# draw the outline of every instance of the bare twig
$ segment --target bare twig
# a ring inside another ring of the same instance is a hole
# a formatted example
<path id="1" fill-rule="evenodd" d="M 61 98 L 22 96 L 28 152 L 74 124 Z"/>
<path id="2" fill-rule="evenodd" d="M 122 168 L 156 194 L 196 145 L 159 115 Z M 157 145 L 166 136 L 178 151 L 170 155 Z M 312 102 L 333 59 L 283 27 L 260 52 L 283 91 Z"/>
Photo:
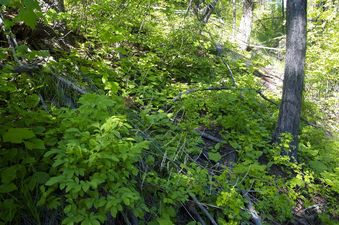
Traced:
<path id="1" fill-rule="evenodd" d="M 195 207 L 193 206 L 191 206 L 189 202 L 189 204 L 187 208 L 182 202 L 181 204 L 182 206 L 190 217 L 195 221 L 196 221 L 196 218 L 194 217 L 195 215 L 190 214 L 193 213 L 190 209 L 191 207 Z M 203 221 L 204 223 L 203 219 L 202 222 L 200 221 L 198 222 L 202 223 Z"/>
<path id="2" fill-rule="evenodd" d="M 186 18 L 192 5 L 192 1 L 194 0 L 190 0 L 188 6 L 186 10 L 185 16 Z"/>
<path id="3" fill-rule="evenodd" d="M 6 38 L 8 42 L 9 48 L 11 49 L 12 55 L 13 58 L 15 62 L 17 62 L 20 66 L 21 64 L 21 63 L 19 59 L 17 58 L 15 48 L 17 47 L 17 43 L 16 39 L 11 30 L 8 30 L 7 32 L 4 22 L 4 18 L 1 12 L 0 15 L 0 26 L 5 34 Z"/>
<path id="4" fill-rule="evenodd" d="M 220 57 L 224 65 L 228 68 L 229 72 L 229 74 L 232 80 L 233 86 L 237 86 L 235 80 L 234 75 L 233 77 L 233 73 L 230 67 L 223 58 L 224 57 Z"/>
<path id="5" fill-rule="evenodd" d="M 84 94 L 88 93 L 85 89 L 85 88 L 80 87 L 71 81 L 63 77 L 53 74 L 51 75 L 57 79 L 57 80 L 61 82 L 67 86 L 80 93 L 80 94 Z M 25 73 L 23 72 L 31 73 L 41 68 L 41 65 L 39 64 L 21 64 L 13 69 L 13 72 L 18 73 Z"/>
<path id="6" fill-rule="evenodd" d="M 215 142 L 221 143 L 225 141 L 221 139 L 220 139 L 209 134 L 203 131 L 201 131 L 197 129 L 195 129 L 200 135 L 201 137 L 211 140 Z"/>
<path id="7" fill-rule="evenodd" d="M 23 72 L 31 73 L 35 71 L 40 69 L 40 65 L 36 64 L 21 64 L 21 65 L 14 67 L 13 70 L 14 73 L 25 73 Z"/>
<path id="8" fill-rule="evenodd" d="M 321 208 L 325 205 L 323 204 L 314 204 L 316 205 L 312 205 L 302 210 L 301 213 L 312 212 L 321 213 Z"/>
<path id="9" fill-rule="evenodd" d="M 47 112 L 49 112 L 48 106 L 46 104 L 44 100 L 42 95 L 39 93 L 38 96 L 39 94 L 40 101 L 42 105 L 42 108 Z"/>
<path id="10" fill-rule="evenodd" d="M 128 216 L 130 219 L 130 223 L 133 225 L 138 225 L 139 224 L 138 221 L 137 217 L 135 216 L 133 212 L 129 209 L 127 212 Z"/>
<path id="11" fill-rule="evenodd" d="M 202 211 L 207 217 L 210 220 L 211 224 L 215 225 L 219 225 L 218 224 L 214 219 L 213 217 L 207 210 L 198 200 L 193 194 L 190 194 L 190 195 L 193 200 Z"/>
<path id="12" fill-rule="evenodd" d="M 86 94 L 87 92 L 86 90 L 78 86 L 65 78 L 58 76 L 54 75 L 55 78 L 61 82 L 67 85 L 68 86 L 81 94 Z"/>
<path id="13" fill-rule="evenodd" d="M 233 86 L 237 86 L 235 80 L 234 75 L 233 77 L 233 73 L 229 65 L 224 59 L 222 55 L 223 51 L 223 49 L 222 45 L 216 42 L 213 37 L 211 33 L 209 32 L 207 32 L 210 38 L 214 43 L 217 51 L 217 56 L 221 59 L 222 63 L 226 66 L 229 72 L 229 75 L 232 81 L 233 85 Z"/>
<path id="14" fill-rule="evenodd" d="M 124 212 L 121 213 L 125 222 L 125 224 L 130 225 L 132 225 L 132 223 L 130 222 L 128 217 L 126 213 Z"/>
<path id="15" fill-rule="evenodd" d="M 256 91 L 260 96 L 261 97 L 265 100 L 276 106 L 279 106 L 279 104 L 270 99 L 263 94 L 261 90 L 258 90 Z"/>
<path id="16" fill-rule="evenodd" d="M 194 216 L 201 224 L 202 225 L 207 225 L 207 224 L 202 218 L 198 212 L 196 210 L 194 206 L 190 207 L 189 209 Z"/>
<path id="17" fill-rule="evenodd" d="M 285 50 L 282 48 L 278 48 L 268 47 L 260 45 L 250 45 L 248 46 L 252 48 L 263 49 L 267 49 L 271 50 L 280 51 Z"/>

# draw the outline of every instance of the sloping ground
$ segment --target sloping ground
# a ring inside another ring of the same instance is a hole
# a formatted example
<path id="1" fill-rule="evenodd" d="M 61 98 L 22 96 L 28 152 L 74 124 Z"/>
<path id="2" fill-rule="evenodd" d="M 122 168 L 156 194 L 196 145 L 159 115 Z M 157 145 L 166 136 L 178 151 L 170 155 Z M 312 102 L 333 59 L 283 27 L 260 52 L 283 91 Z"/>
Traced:
<path id="1" fill-rule="evenodd" d="M 40 112 L 40 106 L 45 107 L 44 115 L 52 114 L 57 123 L 51 128 L 46 126 L 49 133 L 37 129 L 37 137 L 46 137 L 46 151 L 53 149 L 46 157 L 39 156 L 39 160 L 45 159 L 49 163 L 43 171 L 51 174 L 51 179 L 42 181 L 33 188 L 32 200 L 41 198 L 38 187 L 49 188 L 51 201 L 42 193 L 47 203 L 55 203 L 51 218 L 45 216 L 42 224 L 59 224 L 65 215 L 69 221 L 80 215 L 67 214 L 71 208 L 81 207 L 89 216 L 94 212 L 107 216 L 106 212 L 99 199 L 108 204 L 117 201 L 125 202 L 119 210 L 113 207 L 116 217 L 109 216 L 104 224 L 139 224 L 134 211 L 145 224 L 183 224 L 199 222 L 205 224 L 228 223 L 260 223 L 260 219 L 271 224 L 309 224 L 318 224 L 317 213 L 322 212 L 326 203 L 322 198 L 315 199 L 308 193 L 297 199 L 297 205 L 293 206 L 289 194 L 294 197 L 309 185 L 305 180 L 312 179 L 302 170 L 296 170 L 299 176 L 293 180 L 294 174 L 272 174 L 267 162 L 283 166 L 290 165 L 288 161 L 281 161 L 280 153 L 269 142 L 275 118 L 271 115 L 278 110 L 257 92 L 257 84 L 250 69 L 252 63 L 236 52 L 228 49 L 224 54 L 230 53 L 229 68 L 218 61 L 214 49 L 194 48 L 190 42 L 175 48 L 170 40 L 168 49 L 146 43 L 122 42 L 120 48 L 128 52 L 121 58 L 118 50 L 110 52 L 110 57 L 100 52 L 100 45 L 83 49 L 72 48 L 78 55 L 63 49 L 38 38 L 31 43 L 44 43 L 43 46 L 33 45 L 37 49 L 43 48 L 64 50 L 60 56 L 51 51 L 54 59 L 30 70 L 14 72 L 28 80 L 33 77 L 39 89 L 32 91 L 40 94 L 34 109 L 25 108 L 12 118 L 1 121 L 8 126 L 26 116 L 26 111 Z M 69 169 L 76 168 L 75 174 L 90 158 L 83 161 L 80 154 L 70 155 L 68 146 L 77 145 L 76 151 L 88 145 L 82 153 L 102 157 L 104 160 L 86 167 L 86 174 L 72 177 L 64 177 L 62 163 L 55 157 L 47 156 L 56 153 L 76 161 Z M 268 90 L 280 96 L 282 72 L 274 66 L 267 66 L 254 73 Z M 89 197 L 88 209 L 79 203 L 83 201 L 77 191 L 79 180 L 82 185 L 93 181 L 93 187 L 85 186 L 78 190 L 89 190 L 96 195 Z M 117 177 L 101 186 L 91 177 L 97 171 Z M 6 143 L 6 148 L 21 151 L 33 143 Z M 182 87 L 196 89 L 181 96 L 180 100 L 174 102 L 172 98 L 182 91 Z M 131 142 L 139 143 L 146 140 L 150 145 L 141 152 L 142 147 L 129 148 Z M 70 186 L 65 190 L 58 187 L 73 179 L 76 188 Z M 208 86 L 218 84 L 220 73 L 229 86 Z M 62 202 L 68 191 L 73 191 L 77 199 L 67 196 L 69 202 Z M 31 217 L 20 224 L 34 224 L 35 218 Z M 18 106 L 17 102 L 31 102 L 25 98 L 13 102 L 13 108 Z M 135 199 L 139 195 L 141 206 L 131 204 Z M 38 160 L 38 165 L 30 164 L 28 168 L 41 168 Z M 119 187 L 113 185 L 121 180 L 126 180 Z M 36 118 L 23 122 L 35 124 Z M 105 168 L 108 158 L 113 166 Z M 238 86 L 232 86 L 231 74 Z M 61 98 L 60 105 L 52 99 Z M 100 94 L 83 95 L 89 92 L 95 92 Z M 52 105 L 70 107 L 61 109 Z M 186 47 L 188 52 L 178 52 Z M 43 118 L 40 114 L 35 114 L 38 119 Z M 106 202 L 106 196 L 114 199 Z M 179 40 L 186 41 L 184 34 Z M 129 188 L 136 189 L 131 195 Z M 109 146 L 116 146 L 111 152 Z M 166 38 L 161 44 L 166 46 Z M 26 210 L 22 215 L 30 215 Z M 16 163 L 21 166 L 21 159 Z M 33 205 L 33 210 L 40 210 Z M 81 95 L 80 103 L 76 103 Z M 18 39 L 24 43 L 24 38 Z M 291 215 L 294 206 L 295 212 Z M 120 95 L 125 95 L 123 100 Z"/>
<path id="2" fill-rule="evenodd" d="M 263 71 L 264 76 L 260 78 L 262 78 L 262 83 L 270 92 L 274 93 L 275 96 L 281 97 L 282 89 L 283 82 L 284 72 L 282 69 L 275 65 L 269 65 L 261 69 L 262 73 Z"/>

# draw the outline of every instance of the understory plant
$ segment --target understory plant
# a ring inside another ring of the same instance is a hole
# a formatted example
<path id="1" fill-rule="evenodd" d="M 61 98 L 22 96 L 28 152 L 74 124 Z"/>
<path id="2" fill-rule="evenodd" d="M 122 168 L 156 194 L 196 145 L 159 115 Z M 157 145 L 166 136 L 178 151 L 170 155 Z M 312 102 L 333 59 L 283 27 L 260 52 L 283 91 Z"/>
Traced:
<path id="1" fill-rule="evenodd" d="M 60 126 L 49 134 L 60 136 L 60 140 L 55 148 L 53 148 L 44 155 L 45 158 L 53 160 L 50 173 L 52 177 L 46 182 L 46 187 L 41 188 L 42 194 L 39 204 L 47 204 L 50 208 L 62 207 L 65 217 L 62 224 L 72 224 L 76 223 L 87 224 L 101 224 L 106 220 L 109 213 L 113 218 L 126 207 L 133 209 L 139 216 L 142 212 L 141 207 L 135 207 L 142 202 L 136 187 L 136 178 L 138 170 L 135 164 L 139 159 L 141 153 L 149 144 L 145 141 L 136 141 L 131 127 L 126 120 L 121 100 L 117 97 L 112 97 L 89 94 L 81 97 L 79 101 L 80 107 L 75 110 L 64 109 L 59 111 L 60 121 Z M 57 193 L 63 193 L 61 198 Z"/>

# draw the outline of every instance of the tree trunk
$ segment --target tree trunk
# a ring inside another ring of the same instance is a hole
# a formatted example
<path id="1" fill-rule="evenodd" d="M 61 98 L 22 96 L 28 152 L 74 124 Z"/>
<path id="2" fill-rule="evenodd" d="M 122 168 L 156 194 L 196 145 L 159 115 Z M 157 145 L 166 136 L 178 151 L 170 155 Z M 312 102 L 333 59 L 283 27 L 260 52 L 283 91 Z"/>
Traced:
<path id="1" fill-rule="evenodd" d="M 207 5 L 203 16 L 203 21 L 202 19 L 203 23 L 207 24 L 205 23 L 207 23 L 215 8 L 219 0 L 214 0 L 209 4 Z"/>
<path id="2" fill-rule="evenodd" d="M 307 14 L 306 10 L 307 4 L 307 0 L 287 0 L 287 27 L 286 31 L 287 33 L 286 50 L 285 69 L 283 87 L 282 101 L 280 107 L 278 123 L 274 136 L 274 141 L 279 144 L 282 133 L 290 133 L 292 136 L 289 152 L 287 152 L 287 149 L 282 149 L 284 155 L 289 154 L 292 161 L 297 159 L 298 138 L 302 100 L 302 96 L 304 77 L 304 68 L 306 49 L 306 28 Z"/>
<path id="3" fill-rule="evenodd" d="M 286 0 L 281 0 L 281 7 L 282 17 L 283 21 L 285 18 L 285 8 L 284 3 L 285 5 L 284 1 Z"/>
<path id="4" fill-rule="evenodd" d="M 64 0 L 58 0 L 57 3 L 57 7 L 59 12 L 65 12 L 65 7 Z"/>
<path id="5" fill-rule="evenodd" d="M 249 44 L 252 27 L 252 20 L 253 14 L 254 4 L 252 0 L 243 0 L 243 15 L 240 24 L 238 36 L 238 40 L 239 46 L 242 50 L 246 50 L 248 48 Z"/>
<path id="6" fill-rule="evenodd" d="M 233 19 L 232 26 L 233 34 L 232 36 L 234 37 L 231 37 L 235 39 L 236 33 L 236 0 L 232 0 L 232 13 Z"/>
<path id="7" fill-rule="evenodd" d="M 208 21 L 214 10 L 219 0 L 214 0 L 210 3 L 208 4 L 203 8 L 202 9 L 202 4 L 205 2 L 201 0 L 194 0 L 192 5 L 194 14 L 198 17 L 199 20 L 205 24 L 209 22 Z"/>

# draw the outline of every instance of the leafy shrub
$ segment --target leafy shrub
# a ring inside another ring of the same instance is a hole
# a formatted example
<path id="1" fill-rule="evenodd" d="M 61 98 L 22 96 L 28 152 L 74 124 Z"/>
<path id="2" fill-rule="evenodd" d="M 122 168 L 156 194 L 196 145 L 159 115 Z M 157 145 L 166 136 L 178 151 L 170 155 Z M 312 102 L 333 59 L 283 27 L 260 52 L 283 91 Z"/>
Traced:
<path id="1" fill-rule="evenodd" d="M 46 183 L 47 188 L 42 187 L 42 196 L 39 203 L 48 205 L 52 208 L 64 206 L 65 217 L 62 223 L 67 224 L 79 223 L 84 224 L 99 224 L 104 222 L 108 213 L 114 217 L 125 207 L 133 208 L 140 200 L 140 196 L 135 186 L 135 176 L 139 173 L 135 165 L 143 149 L 147 148 L 148 143 L 144 141 L 136 143 L 130 126 L 122 114 L 122 102 L 117 98 L 89 94 L 81 97 L 79 101 L 80 107 L 75 110 L 64 109 L 59 112 L 61 120 L 60 125 L 53 134 L 62 136 L 57 146 L 46 153 L 44 158 L 53 159 L 51 171 L 52 176 Z M 64 193 L 64 203 L 57 195 L 57 189 Z M 54 194 L 50 195 L 51 190 Z"/>
<path id="2" fill-rule="evenodd" d="M 40 97 L 31 91 L 21 87 L 34 85 L 32 79 L 25 75 L 15 77 L 15 82 L 8 81 L 14 75 L 1 70 L 0 91 L 0 100 L 1 104 L 0 117 L 0 172 L 1 176 L 0 189 L 0 224 L 14 222 L 19 223 L 24 215 L 31 218 L 34 223 L 39 223 L 39 210 L 36 206 L 36 200 L 38 197 L 38 189 L 41 184 L 45 183 L 49 177 L 48 173 L 49 163 L 43 159 L 43 155 L 49 146 L 53 144 L 46 137 L 46 130 L 54 126 L 55 119 L 45 111 L 40 109 Z"/>

